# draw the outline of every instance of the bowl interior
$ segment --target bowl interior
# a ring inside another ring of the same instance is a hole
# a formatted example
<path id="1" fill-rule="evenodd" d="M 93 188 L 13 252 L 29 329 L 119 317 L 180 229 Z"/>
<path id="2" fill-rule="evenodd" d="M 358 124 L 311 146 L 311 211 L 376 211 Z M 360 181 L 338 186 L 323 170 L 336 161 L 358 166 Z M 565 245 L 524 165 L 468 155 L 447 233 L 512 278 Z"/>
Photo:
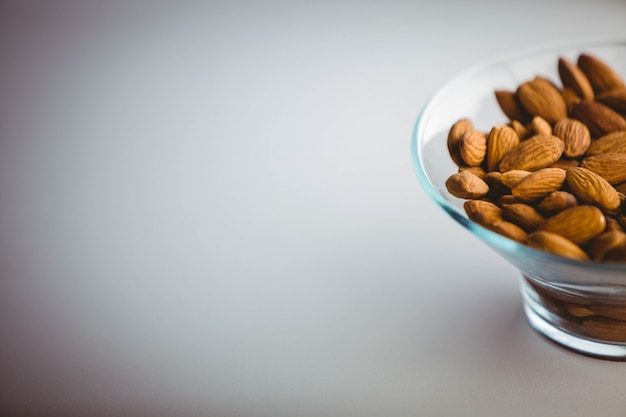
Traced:
<path id="1" fill-rule="evenodd" d="M 591 283 L 596 284 L 601 281 L 621 285 L 626 284 L 626 265 L 571 260 L 536 250 L 494 233 L 468 220 L 463 207 L 465 201 L 449 194 L 445 186 L 446 179 L 458 169 L 448 154 L 446 142 L 449 129 L 459 118 L 470 118 L 477 129 L 487 132 L 496 124 L 507 123 L 508 119 L 501 110 L 495 98 L 494 92 L 499 89 L 513 91 L 523 82 L 538 76 L 546 77 L 561 86 L 558 71 L 558 60 L 561 56 L 575 63 L 578 55 L 583 52 L 597 56 L 609 64 L 620 74 L 626 75 L 626 39 L 620 40 L 601 40 L 582 43 L 578 42 L 564 45 L 550 45 L 500 58 L 465 71 L 442 87 L 423 108 L 416 123 L 411 144 L 414 169 L 419 180 L 428 195 L 452 217 L 519 268 L 527 273 L 541 275 L 546 268 L 558 268 L 560 272 L 552 275 L 560 282 Z"/>

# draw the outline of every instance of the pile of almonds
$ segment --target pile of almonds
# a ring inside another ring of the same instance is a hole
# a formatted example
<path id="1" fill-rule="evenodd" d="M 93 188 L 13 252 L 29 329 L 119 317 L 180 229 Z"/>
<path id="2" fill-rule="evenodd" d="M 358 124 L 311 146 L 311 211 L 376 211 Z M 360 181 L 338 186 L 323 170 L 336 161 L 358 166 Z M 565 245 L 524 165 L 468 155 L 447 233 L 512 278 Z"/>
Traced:
<path id="1" fill-rule="evenodd" d="M 558 59 L 558 70 L 561 86 L 541 75 L 520 84 L 515 91 L 496 90 L 495 97 L 508 122 L 495 125 L 488 133 L 475 128 L 470 118 L 460 119 L 450 127 L 447 140 L 448 151 L 459 170 L 446 180 L 446 188 L 454 196 L 465 200 L 464 207 L 469 219 L 493 231 L 531 247 L 569 258 L 601 262 L 626 262 L 626 86 L 621 76 L 602 59 L 582 52 L 575 63 L 562 57 Z"/>

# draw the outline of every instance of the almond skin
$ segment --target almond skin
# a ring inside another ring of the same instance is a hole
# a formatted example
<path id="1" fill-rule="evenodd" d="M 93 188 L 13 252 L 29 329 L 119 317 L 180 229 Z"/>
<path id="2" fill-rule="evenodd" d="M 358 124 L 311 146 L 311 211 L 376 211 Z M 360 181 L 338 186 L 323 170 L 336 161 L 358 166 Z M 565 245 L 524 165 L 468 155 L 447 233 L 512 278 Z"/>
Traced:
<path id="1" fill-rule="evenodd" d="M 481 164 L 486 156 L 487 144 L 487 139 L 484 133 L 473 128 L 472 130 L 465 132 L 462 137 L 459 144 L 460 154 L 465 163 L 470 166 L 477 166 Z"/>
<path id="2" fill-rule="evenodd" d="M 485 195 L 489 192 L 489 188 L 486 182 L 481 179 L 470 171 L 462 171 L 450 176 L 445 183 L 447 190 L 454 196 L 458 198 L 467 199 L 479 198 Z"/>
<path id="3" fill-rule="evenodd" d="M 537 206 L 537 210 L 544 215 L 549 216 L 553 215 L 568 208 L 576 206 L 578 203 L 576 197 L 572 194 L 566 191 L 560 190 L 552 193 L 545 197 Z"/>
<path id="4" fill-rule="evenodd" d="M 584 319 L 582 323 L 582 329 L 589 337 L 601 340 L 605 340 L 613 342 L 626 342 L 626 322 L 622 322 L 610 319 L 601 318 L 597 318 Z"/>
<path id="5" fill-rule="evenodd" d="M 581 164 L 581 168 L 586 168 L 602 177 L 612 185 L 626 182 L 626 154 L 622 153 L 607 153 L 588 157 L 583 160 Z"/>
<path id="6" fill-rule="evenodd" d="M 531 135 L 543 134 L 548 135 L 552 135 L 553 133 L 552 126 L 546 120 L 539 116 L 534 116 L 530 123 L 528 124 L 527 128 Z"/>
<path id="7" fill-rule="evenodd" d="M 593 89 L 586 75 L 577 65 L 563 57 L 558 60 L 558 70 L 559 76 L 564 87 L 572 90 L 579 98 L 592 100 L 594 97 Z"/>
<path id="8" fill-rule="evenodd" d="M 566 171 L 559 168 L 544 168 L 533 172 L 518 182 L 512 189 L 512 194 L 524 201 L 533 201 L 544 197 L 556 191 L 560 190 L 566 178 Z"/>
<path id="9" fill-rule="evenodd" d="M 499 125 L 493 127 L 488 136 L 487 141 L 487 167 L 488 171 L 496 171 L 503 156 L 510 150 L 520 143 L 519 137 L 512 127 L 504 125 Z"/>
<path id="10" fill-rule="evenodd" d="M 616 189 L 606 180 L 597 174 L 585 168 L 579 167 L 571 168 L 566 171 L 566 179 L 571 193 L 575 195 L 579 201 L 597 206 L 607 212 L 615 212 L 619 207 L 621 203 L 620 196 Z"/>
<path id="11" fill-rule="evenodd" d="M 600 94 L 604 92 L 624 87 L 624 80 L 616 73 L 614 69 L 605 62 L 599 58 L 585 53 L 579 55 L 577 62 L 578 66 L 586 75 L 596 95 Z"/>
<path id="12" fill-rule="evenodd" d="M 585 243 L 598 235 L 604 231 L 606 224 L 606 220 L 604 215 L 601 210 L 594 206 L 588 205 L 580 205 L 565 210 L 547 219 L 539 226 L 538 230 L 555 233 L 564 237 L 579 245 Z"/>
<path id="13" fill-rule="evenodd" d="M 535 171 L 539 169 L 548 167 L 558 160 L 562 155 L 564 148 L 564 142 L 558 137 L 551 135 L 536 135 L 524 141 L 506 153 L 502 159 L 499 166 L 500 172 L 504 172 L 512 170 L 520 170 Z"/>
<path id="14" fill-rule="evenodd" d="M 503 210 L 494 203 L 482 200 L 467 200 L 463 206 L 465 211 L 469 219 L 485 227 L 489 228 L 495 224 L 503 220 Z"/>
<path id="15" fill-rule="evenodd" d="M 559 90 L 550 82 L 537 76 L 535 79 L 523 83 L 516 89 L 516 96 L 519 102 L 526 111 L 532 116 L 539 116 L 552 124 L 563 118 L 567 117 L 567 107 L 564 99 Z"/>
<path id="16" fill-rule="evenodd" d="M 463 136 L 466 132 L 474 129 L 473 124 L 471 120 L 466 118 L 462 118 L 453 124 L 450 129 L 448 134 L 447 141 L 447 145 L 450 156 L 457 166 L 461 166 L 465 165 L 465 164 L 460 154 L 460 142 Z"/>
<path id="17" fill-rule="evenodd" d="M 589 260 L 588 255 L 576 244 L 567 238 L 555 233 L 544 231 L 536 231 L 528 236 L 527 245 L 533 248 L 571 259 L 582 260 Z"/>
<path id="18" fill-rule="evenodd" d="M 622 88 L 607 91 L 597 96 L 596 100 L 606 105 L 622 115 L 626 115 L 626 87 Z"/>
<path id="19" fill-rule="evenodd" d="M 583 156 L 587 151 L 591 143 L 591 136 L 589 130 L 585 124 L 578 120 L 567 118 L 558 121 L 555 125 L 553 130 L 553 134 L 563 140 L 564 144 L 564 148 L 563 155 L 569 158 L 577 158 Z"/>
<path id="20" fill-rule="evenodd" d="M 521 106 L 516 96 L 515 92 L 503 90 L 495 90 L 495 96 L 500 108 L 503 112 L 510 120 L 514 120 L 519 121 L 522 123 L 527 123 L 531 118 L 527 111 Z"/>
<path id="21" fill-rule="evenodd" d="M 595 140 L 593 140 L 586 154 L 587 156 L 591 156 L 606 153 L 626 153 L 626 131 L 617 131 L 603 136 Z"/>
<path id="22" fill-rule="evenodd" d="M 515 203 L 513 204 L 505 204 L 502 206 L 505 219 L 517 225 L 528 232 L 536 230 L 546 219 L 531 205 L 520 203 Z"/>
<path id="23" fill-rule="evenodd" d="M 601 137 L 609 133 L 626 130 L 626 120 L 619 114 L 607 106 L 597 101 L 583 100 L 573 105 L 570 113 L 573 118 L 579 120 L 585 124 L 588 128 L 592 137 L 597 138 Z"/>
<path id="24" fill-rule="evenodd" d="M 598 261 L 602 260 L 607 253 L 612 250 L 626 245 L 626 234 L 621 231 L 607 231 L 600 234 L 589 241 L 586 247 L 586 251 L 592 260 Z"/>

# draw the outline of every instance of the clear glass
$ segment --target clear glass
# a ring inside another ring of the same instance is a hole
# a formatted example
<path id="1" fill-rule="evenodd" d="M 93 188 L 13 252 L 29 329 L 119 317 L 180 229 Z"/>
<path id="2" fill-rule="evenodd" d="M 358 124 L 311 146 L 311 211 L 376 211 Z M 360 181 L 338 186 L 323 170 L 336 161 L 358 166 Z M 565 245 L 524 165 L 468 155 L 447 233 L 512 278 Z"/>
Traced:
<path id="1" fill-rule="evenodd" d="M 596 39 L 582 42 L 574 41 L 568 44 L 549 45 L 507 56 L 468 70 L 444 85 L 423 108 L 416 122 L 411 143 L 411 150 L 414 169 L 421 184 L 429 196 L 454 219 L 515 266 L 520 272 L 521 289 L 526 317 L 533 328 L 562 346 L 587 355 L 614 360 L 626 360 L 626 265 L 577 261 L 554 256 L 528 247 L 494 233 L 469 220 L 463 208 L 464 201 L 449 194 L 445 186 L 446 179 L 458 169 L 448 154 L 446 142 L 449 129 L 459 118 L 470 118 L 476 127 L 487 132 L 496 124 L 509 122 L 498 106 L 494 93 L 496 89 L 513 90 L 522 82 L 540 75 L 560 83 L 557 64 L 560 56 L 575 62 L 580 53 L 590 53 L 605 61 L 626 78 L 626 39 Z"/>

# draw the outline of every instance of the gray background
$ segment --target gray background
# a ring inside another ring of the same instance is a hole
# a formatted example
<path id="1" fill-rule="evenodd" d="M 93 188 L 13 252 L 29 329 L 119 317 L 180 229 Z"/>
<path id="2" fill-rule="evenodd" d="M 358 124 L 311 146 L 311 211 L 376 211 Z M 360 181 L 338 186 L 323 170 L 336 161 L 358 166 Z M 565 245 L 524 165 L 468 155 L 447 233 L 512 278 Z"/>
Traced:
<path id="1" fill-rule="evenodd" d="M 532 331 L 523 317 L 516 271 L 427 199 L 412 170 L 409 145 L 414 120 L 425 101 L 450 77 L 493 56 L 542 43 L 589 36 L 626 35 L 624 1 L 575 1 L 473 2 L 444 0 L 368 2 L 0 2 L 0 414 L 10 416 L 387 416 L 626 416 L 626 365 L 583 357 L 557 347 Z"/>

